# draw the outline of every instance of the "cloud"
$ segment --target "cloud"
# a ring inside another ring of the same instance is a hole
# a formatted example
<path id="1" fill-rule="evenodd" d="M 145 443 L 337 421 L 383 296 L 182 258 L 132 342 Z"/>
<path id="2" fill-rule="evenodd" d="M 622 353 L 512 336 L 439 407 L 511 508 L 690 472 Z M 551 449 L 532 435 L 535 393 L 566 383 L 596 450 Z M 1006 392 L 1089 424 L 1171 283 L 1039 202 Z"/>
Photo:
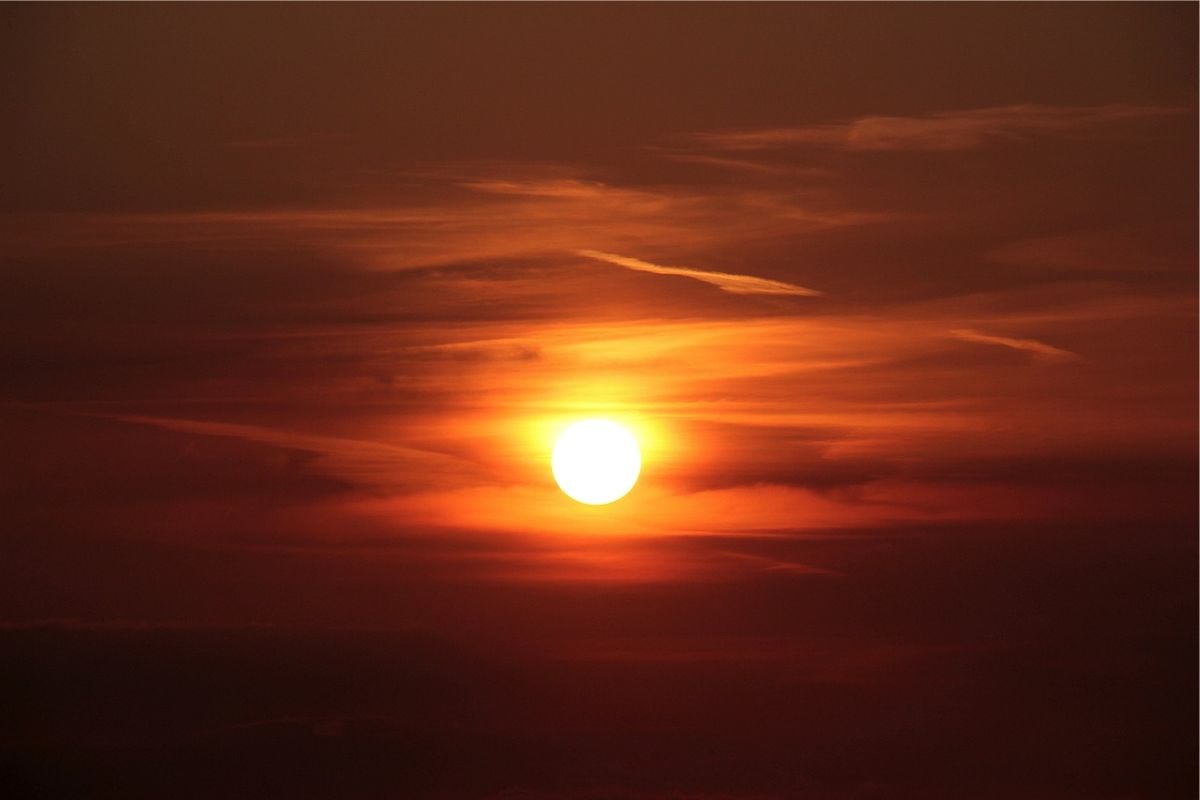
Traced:
<path id="1" fill-rule="evenodd" d="M 1046 267 L 1065 270 L 1183 273 L 1195 273 L 1196 235 L 1194 221 L 1185 224 L 1163 223 L 1108 230 L 1081 231 L 1017 240 L 986 253 L 989 259 L 999 263 L 1030 267 Z"/>
<path id="2" fill-rule="evenodd" d="M 815 146 L 849 150 L 888 151 L 947 151 L 975 149 L 998 140 L 1020 140 L 1036 137 L 1076 137 L 1113 124 L 1180 113 L 1180 108 L 1112 104 L 1100 106 L 1064 107 L 1037 105 L 1019 105 L 937 113 L 921 116 L 868 116 L 845 122 L 752 130 L 702 133 L 694 137 L 705 144 L 723 150 L 756 150 L 803 146 Z"/>
<path id="3" fill-rule="evenodd" d="M 329 476 L 357 484 L 380 488 L 395 489 L 415 474 L 421 475 L 423 484 L 437 483 L 439 477 L 459 478 L 471 472 L 471 465 L 461 459 L 441 453 L 380 442 L 296 432 L 252 425 L 152 416 L 96 413 L 84 415 L 149 426 L 180 433 L 233 438 L 270 446 L 309 452 L 318 455 L 313 468 Z"/>
<path id="4" fill-rule="evenodd" d="M 1076 353 L 1032 339 L 1023 339 L 986 334 L 969 329 L 956 329 L 949 332 L 952 337 L 962 341 L 968 342 L 1001 346 L 1032 353 L 1037 359 L 1047 361 L 1063 361 L 1076 360 L 1080 358 Z"/>
<path id="5" fill-rule="evenodd" d="M 399 271 L 514 260 L 553 260 L 584 247 L 610 252 L 640 252 L 650 245 L 683 259 L 693 252 L 735 248 L 823 231 L 878 224 L 901 215 L 847 205 L 826 188 L 788 186 L 754 187 L 739 179 L 735 185 L 617 184 L 585 179 L 563 169 L 515 164 L 485 165 L 406 175 L 414 190 L 405 202 L 145 213 L 0 215 L 0 237 L 6 238 L 4 260 L 123 251 L 169 251 L 176 262 L 182 247 L 189 253 L 275 252 L 314 254 L 352 269 Z"/>
<path id="6" fill-rule="evenodd" d="M 724 291 L 736 294 L 753 294 L 807 296 L 820 296 L 820 291 L 779 281 L 752 276 L 701 270 L 684 267 L 663 266 L 633 258 L 591 250 L 578 250 L 578 254 L 585 257 L 621 266 L 628 269 L 656 274 L 685 277 L 714 285 Z"/>
<path id="7" fill-rule="evenodd" d="M 686 164 L 693 164 L 740 172 L 763 175 L 817 178 L 827 178 L 831 175 L 829 170 L 817 167 L 806 167 L 708 155 L 683 153 L 666 153 L 661 156 L 668 160 Z"/>
<path id="8" fill-rule="evenodd" d="M 474 191 L 489 194 L 587 200 L 606 199 L 623 190 L 614 190 L 602 183 L 571 178 L 562 179 L 526 180 L 492 179 L 478 179 L 461 181 L 459 185 Z M 640 193 L 628 191 L 629 198 L 632 199 Z"/>
<path id="9" fill-rule="evenodd" d="M 836 571 L 793 561 L 759 555 L 729 551 L 720 551 L 720 555 L 748 564 L 763 571 L 794 575 L 817 575 L 834 576 L 842 574 Z"/>

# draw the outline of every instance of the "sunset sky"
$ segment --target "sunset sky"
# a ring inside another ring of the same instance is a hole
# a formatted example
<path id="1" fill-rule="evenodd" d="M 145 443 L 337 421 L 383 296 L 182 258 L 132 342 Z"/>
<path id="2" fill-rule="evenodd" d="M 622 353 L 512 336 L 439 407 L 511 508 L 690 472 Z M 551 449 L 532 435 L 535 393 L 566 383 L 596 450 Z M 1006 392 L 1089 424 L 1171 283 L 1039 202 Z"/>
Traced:
<path id="1" fill-rule="evenodd" d="M 449 4 L 8 5 L 0 13 L 3 178 L 0 191 L 0 635 L 7 713 L 0 722 L 0 771 L 26 797 L 407 797 L 541 800 L 1194 797 L 1196 792 L 1197 262 L 1197 16 L 1195 4 Z M 593 416 L 622 422 L 642 444 L 642 476 L 631 494 L 607 507 L 576 504 L 553 483 L 549 453 L 565 425 Z"/>

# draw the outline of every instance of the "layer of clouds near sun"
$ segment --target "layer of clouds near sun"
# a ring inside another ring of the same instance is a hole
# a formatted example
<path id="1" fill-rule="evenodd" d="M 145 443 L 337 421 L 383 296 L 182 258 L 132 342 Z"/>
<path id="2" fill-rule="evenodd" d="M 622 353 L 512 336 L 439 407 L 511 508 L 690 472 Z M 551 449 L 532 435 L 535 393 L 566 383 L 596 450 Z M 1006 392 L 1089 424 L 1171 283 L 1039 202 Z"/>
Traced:
<path id="1" fill-rule="evenodd" d="M 610 416 L 637 429 L 645 467 L 638 490 L 587 525 L 603 533 L 761 535 L 784 528 L 826 529 L 935 520 L 1037 518 L 1115 514 L 1167 488 L 1130 478 L 1093 480 L 1086 459 L 1181 459 L 1195 435 L 1194 409 L 1178 403 L 1194 373 L 1194 354 L 1176 345 L 1193 325 L 1192 221 L 1164 216 L 1155 194 L 1127 192 L 1129 162 L 1163 193 L 1175 190 L 1179 170 L 1155 148 L 1181 137 L 1178 110 L 1156 106 L 1007 106 L 901 117 L 871 117 L 758 130 L 682 132 L 673 142 L 647 142 L 641 178 L 617 166 L 507 161 L 433 163 L 407 171 L 402 202 L 376 190 L 363 200 L 319 207 L 7 216 L 8 258 L 43 265 L 9 295 L 8 304 L 55 303 L 79 321 L 12 340 L 9 348 L 45 348 L 101 371 L 78 386 L 16 371 L 10 384 L 25 407 L 181 437 L 223 439 L 294 456 L 280 468 L 339 486 L 344 511 L 377 538 L 402 537 L 409 526 L 548 534 L 572 525 L 572 505 L 553 488 L 547 469 L 553 428 L 582 417 Z M 943 181 L 915 182 L 908 158 L 942 171 Z M 1083 176 L 1071 186 L 1047 177 L 1048 162 Z M 159 326 L 153 340 L 131 333 L 131 320 Z M 295 412 L 267 417 L 261 409 L 285 401 Z M 1028 211 L 1030 195 L 1049 198 L 1051 210 Z M 83 297 L 108 299 L 79 313 Z"/>

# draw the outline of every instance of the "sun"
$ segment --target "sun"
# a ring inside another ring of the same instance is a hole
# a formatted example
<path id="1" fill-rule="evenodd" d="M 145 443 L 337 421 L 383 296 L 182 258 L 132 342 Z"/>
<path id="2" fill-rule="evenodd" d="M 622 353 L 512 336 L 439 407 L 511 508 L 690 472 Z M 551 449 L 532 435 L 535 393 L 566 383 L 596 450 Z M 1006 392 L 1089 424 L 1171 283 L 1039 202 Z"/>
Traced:
<path id="1" fill-rule="evenodd" d="M 559 437 L 552 453 L 552 469 L 555 480 L 564 493 L 578 502 L 590 505 L 602 505 L 614 502 L 627 494 L 637 482 L 641 465 L 641 453 L 636 439 L 627 429 L 616 423 L 605 419 L 589 419 L 572 424 Z"/>

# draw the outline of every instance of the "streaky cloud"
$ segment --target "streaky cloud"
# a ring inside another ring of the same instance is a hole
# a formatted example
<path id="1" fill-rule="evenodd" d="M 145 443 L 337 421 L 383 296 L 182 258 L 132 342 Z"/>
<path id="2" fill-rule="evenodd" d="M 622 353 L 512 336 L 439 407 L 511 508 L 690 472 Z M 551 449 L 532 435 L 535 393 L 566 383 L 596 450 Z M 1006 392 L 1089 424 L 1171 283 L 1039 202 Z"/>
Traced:
<path id="1" fill-rule="evenodd" d="M 131 424 L 144 425 L 183 434 L 232 438 L 273 447 L 310 452 L 318 457 L 312 466 L 316 471 L 353 485 L 392 489 L 410 482 L 415 475 L 419 475 L 421 484 L 438 483 L 441 477 L 469 472 L 470 464 L 457 457 L 433 451 L 381 442 L 322 435 L 246 424 L 131 414 L 80 413 L 84 416 L 98 417 Z"/>
<path id="2" fill-rule="evenodd" d="M 1074 352 L 1032 339 L 1025 339 L 993 335 L 984 333 L 970 329 L 956 329 L 949 332 L 952 337 L 961 341 L 1006 347 L 1031 353 L 1038 359 L 1046 361 L 1066 361 L 1079 360 L 1080 356 Z"/>
<path id="3" fill-rule="evenodd" d="M 694 138 L 704 144 L 720 150 L 744 151 L 809 146 L 846 150 L 886 151 L 954 151 L 975 149 L 999 140 L 1023 140 L 1036 137 L 1078 137 L 1118 123 L 1182 113 L 1183 108 L 1118 104 L 1070 107 L 1029 104 L 943 112 L 920 116 L 867 116 L 843 122 L 749 130 L 719 131 L 697 134 Z"/>
<path id="4" fill-rule="evenodd" d="M 808 167 L 718 156 L 688 153 L 668 153 L 661 155 L 664 159 L 681 163 L 698 165 L 733 171 L 762 175 L 816 178 L 828 178 L 831 174 L 830 170 L 819 167 Z"/>
<path id="5" fill-rule="evenodd" d="M 812 289 L 780 281 L 738 274 L 701 270 L 685 267 L 664 266 L 634 258 L 592 250 L 578 250 L 578 255 L 623 267 L 631 270 L 663 275 L 684 277 L 711 284 L 724 291 L 736 294 L 752 294 L 806 296 L 820 296 L 822 292 Z"/>

